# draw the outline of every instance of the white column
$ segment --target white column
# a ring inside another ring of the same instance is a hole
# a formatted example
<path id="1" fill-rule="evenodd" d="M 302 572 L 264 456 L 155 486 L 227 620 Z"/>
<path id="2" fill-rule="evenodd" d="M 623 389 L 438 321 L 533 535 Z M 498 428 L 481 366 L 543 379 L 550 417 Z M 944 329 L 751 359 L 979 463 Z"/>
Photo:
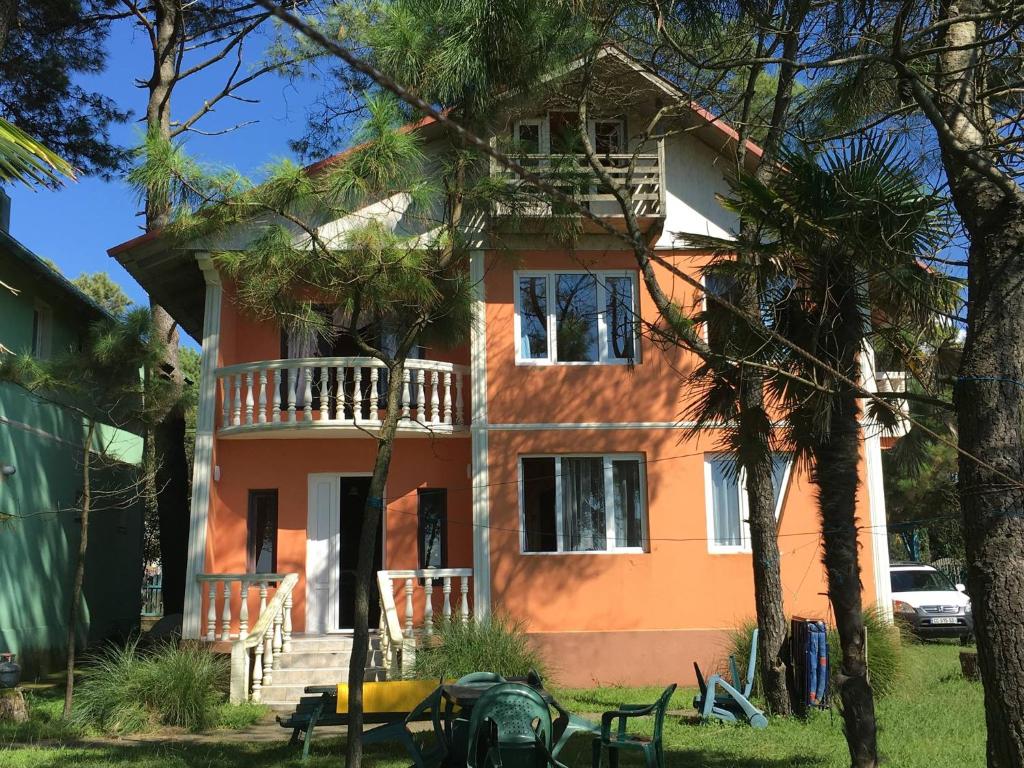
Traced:
<path id="1" fill-rule="evenodd" d="M 312 379 L 315 368 L 312 366 L 304 366 L 300 368 L 302 372 L 304 384 L 303 389 L 303 418 L 306 423 L 312 420 Z"/>
<path id="2" fill-rule="evenodd" d="M 876 604 L 880 611 L 889 621 L 893 621 L 892 608 L 892 594 L 889 569 L 890 565 L 881 444 L 882 426 L 865 414 L 866 400 L 862 400 L 862 426 L 864 430 L 865 484 L 868 493 L 873 572 Z M 871 392 L 877 391 L 874 373 L 874 351 L 867 343 L 861 357 L 861 377 L 863 386 Z"/>
<path id="3" fill-rule="evenodd" d="M 296 422 L 296 386 L 297 368 L 290 366 L 286 369 L 287 379 L 287 403 L 288 421 L 292 423 Z"/>
<path id="4" fill-rule="evenodd" d="M 220 279 L 208 256 L 200 253 L 197 260 L 206 280 L 206 287 L 197 415 L 188 543 L 188 552 L 182 637 L 194 640 L 200 638 L 202 621 L 201 610 L 202 593 L 195 580 L 205 569 L 212 470 L 212 461 L 216 399 L 216 369 L 218 365 L 222 293 Z"/>
<path id="5" fill-rule="evenodd" d="M 403 378 L 401 398 L 402 412 L 402 419 L 410 419 L 410 372 L 408 368 L 403 366 Z"/>
<path id="6" fill-rule="evenodd" d="M 267 373 L 266 369 L 261 369 L 259 373 L 259 397 L 258 406 L 259 410 L 258 417 L 258 424 L 264 424 L 267 422 L 267 396 L 266 392 L 267 384 Z"/>
<path id="7" fill-rule="evenodd" d="M 486 311 L 484 283 L 485 275 L 485 259 L 483 250 L 471 250 L 470 255 L 470 276 L 474 289 L 470 376 L 471 398 L 471 468 L 472 488 L 474 616 L 479 619 L 489 616 L 491 600 L 489 521 L 489 458 L 487 408 L 487 366 Z M 461 397 L 458 405 L 461 411 Z"/>
<path id="8" fill-rule="evenodd" d="M 443 374 L 443 386 L 442 390 L 443 402 L 443 423 L 447 425 L 452 425 L 452 391 L 451 393 L 452 375 L 449 371 Z"/>
<path id="9" fill-rule="evenodd" d="M 275 368 L 272 371 L 271 383 L 272 387 L 272 423 L 280 423 L 281 419 L 280 374 L 280 370 Z"/>
<path id="10" fill-rule="evenodd" d="M 362 379 L 362 368 L 358 365 L 353 368 L 353 419 L 354 423 L 358 424 L 363 420 L 362 415 L 362 408 L 363 404 L 361 379 Z"/>
<path id="11" fill-rule="evenodd" d="M 440 424 L 440 403 L 439 399 L 440 379 L 440 375 L 438 371 L 430 371 L 430 378 L 431 400 L 431 424 Z"/>
<path id="12" fill-rule="evenodd" d="M 370 372 L 369 401 L 370 417 L 372 421 L 380 421 L 380 402 L 378 384 L 378 379 L 379 373 L 377 367 L 371 367 Z"/>
<path id="13" fill-rule="evenodd" d="M 255 404 L 254 395 L 254 378 L 252 371 L 245 373 L 246 383 L 245 414 L 245 424 L 252 425 L 254 421 L 254 408 Z"/>
<path id="14" fill-rule="evenodd" d="M 240 614 L 239 631 L 238 640 L 244 640 L 248 633 L 249 617 L 248 600 L 251 583 L 243 579 L 240 583 Z"/>

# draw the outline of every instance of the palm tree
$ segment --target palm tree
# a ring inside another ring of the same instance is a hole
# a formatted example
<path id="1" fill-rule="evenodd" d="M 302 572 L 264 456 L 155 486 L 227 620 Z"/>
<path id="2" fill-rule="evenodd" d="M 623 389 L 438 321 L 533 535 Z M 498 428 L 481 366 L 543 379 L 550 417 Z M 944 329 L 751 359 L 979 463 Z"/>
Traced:
<path id="1" fill-rule="evenodd" d="M 61 175 L 74 180 L 75 174 L 71 165 L 32 137 L 9 122 L 0 117 L 0 181 L 18 181 L 30 187 L 37 186 L 58 186 L 62 183 Z"/>
<path id="2" fill-rule="evenodd" d="M 862 405 L 854 382 L 862 380 L 863 353 L 877 326 L 934 328 L 935 310 L 948 308 L 956 286 L 951 280 L 924 267 L 918 259 L 938 247 L 942 229 L 937 198 L 922 191 L 918 168 L 906 162 L 897 145 L 868 139 L 820 156 L 806 151 L 784 151 L 779 162 L 785 170 L 768 185 L 749 175 L 738 175 L 723 205 L 753 225 L 753 238 L 738 247 L 756 252 L 757 259 L 733 261 L 722 254 L 712 267 L 723 272 L 746 269 L 744 262 L 756 263 L 762 294 L 762 323 L 746 323 L 734 316 L 726 322 L 729 354 L 775 370 L 767 375 L 768 400 L 785 420 L 781 441 L 809 464 L 818 495 L 829 596 L 835 616 L 842 655 L 839 690 L 852 764 L 858 768 L 877 766 L 876 732 L 873 696 L 867 673 L 856 507 L 859 475 Z M 729 419 L 738 411 L 736 381 L 705 369 L 704 388 L 696 411 L 704 421 Z M 729 442 L 741 462 L 745 453 L 770 450 L 772 440 L 741 424 L 731 428 Z M 778 345 L 761 330 L 767 325 L 790 342 Z M 871 409 L 871 416 L 891 424 L 884 409 Z"/>

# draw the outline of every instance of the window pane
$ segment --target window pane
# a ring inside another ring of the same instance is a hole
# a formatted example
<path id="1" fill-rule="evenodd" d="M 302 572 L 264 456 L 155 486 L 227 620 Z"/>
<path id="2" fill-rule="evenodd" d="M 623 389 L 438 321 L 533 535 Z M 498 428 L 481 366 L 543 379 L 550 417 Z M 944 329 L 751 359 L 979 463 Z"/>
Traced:
<path id="1" fill-rule="evenodd" d="M 616 541 L 616 546 L 625 547 L 643 547 L 642 532 L 639 461 L 634 460 L 612 461 Z"/>
<path id="2" fill-rule="evenodd" d="M 536 123 L 520 123 L 517 128 L 517 134 L 516 139 L 519 151 L 525 154 L 540 154 L 540 125 Z"/>
<path id="3" fill-rule="evenodd" d="M 705 312 L 708 344 L 714 351 L 727 353 L 731 345 L 730 340 L 736 328 L 738 320 L 727 310 L 708 298 Z M 720 297 L 734 304 L 739 300 L 738 287 L 734 277 L 726 274 L 705 273 L 704 278 L 705 290 L 708 295 Z"/>
<path id="4" fill-rule="evenodd" d="M 277 568 L 276 555 L 277 533 L 278 523 L 277 490 L 249 491 L 249 529 L 248 533 L 249 547 L 249 567 L 252 573 L 275 573 Z"/>
<path id="5" fill-rule="evenodd" d="M 561 362 L 598 361 L 597 287 L 596 278 L 592 275 L 559 274 L 557 278 L 556 295 L 556 323 L 557 359 Z"/>
<path id="6" fill-rule="evenodd" d="M 521 331 L 520 354 L 521 359 L 546 359 L 548 355 L 547 322 L 547 298 L 546 294 L 547 282 L 546 277 L 520 277 L 519 282 L 520 322 Z"/>
<path id="7" fill-rule="evenodd" d="M 773 508 L 778 509 L 780 495 L 784 492 L 783 483 L 786 471 L 791 461 L 792 456 L 788 453 L 774 453 L 772 459 L 773 463 L 772 470 L 773 494 Z"/>
<path id="8" fill-rule="evenodd" d="M 555 458 L 522 458 L 524 523 L 525 535 L 525 552 L 557 552 L 555 494 L 556 483 L 555 476 Z"/>
<path id="9" fill-rule="evenodd" d="M 595 123 L 595 150 L 599 155 L 608 154 L 617 154 L 623 152 L 622 125 L 619 121 L 611 121 L 607 122 L 599 121 Z"/>
<path id="10" fill-rule="evenodd" d="M 442 489 L 420 489 L 418 493 L 419 543 L 420 568 L 445 568 L 446 504 L 446 491 Z"/>
<path id="11" fill-rule="evenodd" d="M 562 457 L 561 462 L 563 541 L 565 551 L 589 551 L 607 549 L 603 459 L 599 457 Z"/>
<path id="12" fill-rule="evenodd" d="M 724 546 L 739 546 L 743 545 L 740 512 L 740 500 L 737 474 L 734 461 L 726 456 L 709 459 L 711 471 L 711 479 L 713 526 L 712 538 L 716 544 Z"/>
<path id="13" fill-rule="evenodd" d="M 628 277 L 606 277 L 605 282 L 605 304 L 607 335 L 607 357 L 611 359 L 628 359 L 634 357 L 634 324 L 633 281 Z"/>

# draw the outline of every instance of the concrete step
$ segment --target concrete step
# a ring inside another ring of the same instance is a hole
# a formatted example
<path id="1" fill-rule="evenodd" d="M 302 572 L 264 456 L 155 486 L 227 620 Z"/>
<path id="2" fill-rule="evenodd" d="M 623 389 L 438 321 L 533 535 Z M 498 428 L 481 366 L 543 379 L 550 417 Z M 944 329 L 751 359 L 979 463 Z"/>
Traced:
<path id="1" fill-rule="evenodd" d="M 278 682 L 281 671 L 274 674 L 274 684 L 262 688 L 261 702 L 275 711 L 293 711 L 302 696 L 306 695 L 304 690 L 307 685 L 329 685 L 344 681 L 336 675 L 331 679 L 321 680 L 304 680 L 300 683 L 296 682 Z M 385 676 L 385 670 L 381 668 L 367 669 L 365 681 L 383 680 Z"/>
<path id="2" fill-rule="evenodd" d="M 281 655 L 281 665 L 286 668 L 348 668 L 351 651 L 315 651 L 297 650 L 293 648 L 292 652 Z M 368 655 L 368 666 L 381 666 L 382 654 L 380 650 L 371 650 Z"/>
<path id="3" fill-rule="evenodd" d="M 348 635 L 337 634 L 337 635 L 303 636 L 292 635 L 292 652 L 303 651 L 319 651 L 336 652 L 349 651 L 353 646 L 352 637 Z M 380 648 L 380 642 L 376 636 L 371 635 L 369 643 L 370 648 Z"/>
<path id="4" fill-rule="evenodd" d="M 302 684 L 307 685 L 320 685 L 336 683 L 347 679 L 348 668 L 347 665 L 339 667 L 292 667 L 284 666 L 273 673 L 273 684 L 292 685 Z M 384 669 L 379 663 L 370 663 L 367 668 L 371 670 Z"/>

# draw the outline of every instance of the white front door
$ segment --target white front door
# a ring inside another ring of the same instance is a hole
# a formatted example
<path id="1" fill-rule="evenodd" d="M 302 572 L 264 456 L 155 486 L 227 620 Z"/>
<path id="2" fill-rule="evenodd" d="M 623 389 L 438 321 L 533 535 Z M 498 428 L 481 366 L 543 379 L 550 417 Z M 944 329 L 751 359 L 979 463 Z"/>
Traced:
<path id="1" fill-rule="evenodd" d="M 338 567 L 340 546 L 340 476 L 336 474 L 310 474 L 308 481 L 308 504 L 306 578 L 306 633 L 320 634 L 337 630 L 339 625 Z"/>

